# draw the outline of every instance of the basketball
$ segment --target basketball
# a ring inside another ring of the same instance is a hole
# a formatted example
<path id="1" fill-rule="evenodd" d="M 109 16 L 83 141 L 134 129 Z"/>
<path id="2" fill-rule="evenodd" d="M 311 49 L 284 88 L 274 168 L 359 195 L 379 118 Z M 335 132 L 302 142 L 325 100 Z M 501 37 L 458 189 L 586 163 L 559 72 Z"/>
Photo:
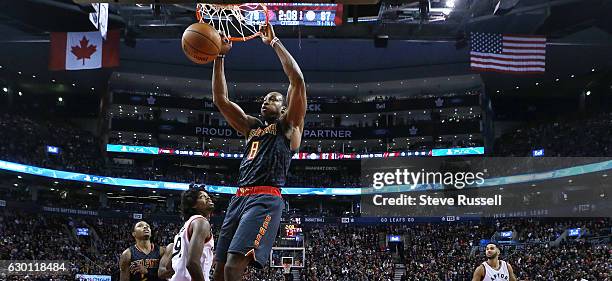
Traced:
<path id="1" fill-rule="evenodd" d="M 207 64 L 214 60 L 219 54 L 222 42 L 221 43 L 221 38 L 216 29 L 210 25 L 205 23 L 194 23 L 185 30 L 182 37 L 182 49 L 186 56 L 193 62 L 199 64 Z"/>

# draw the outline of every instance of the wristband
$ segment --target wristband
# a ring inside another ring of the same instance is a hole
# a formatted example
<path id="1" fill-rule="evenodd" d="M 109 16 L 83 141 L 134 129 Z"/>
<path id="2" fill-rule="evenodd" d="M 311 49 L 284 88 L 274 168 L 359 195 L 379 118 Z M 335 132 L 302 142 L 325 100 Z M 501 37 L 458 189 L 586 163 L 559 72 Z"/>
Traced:
<path id="1" fill-rule="evenodd" d="M 281 40 L 277 37 L 276 37 L 272 39 L 270 45 L 272 47 L 274 47 L 275 44 Z"/>

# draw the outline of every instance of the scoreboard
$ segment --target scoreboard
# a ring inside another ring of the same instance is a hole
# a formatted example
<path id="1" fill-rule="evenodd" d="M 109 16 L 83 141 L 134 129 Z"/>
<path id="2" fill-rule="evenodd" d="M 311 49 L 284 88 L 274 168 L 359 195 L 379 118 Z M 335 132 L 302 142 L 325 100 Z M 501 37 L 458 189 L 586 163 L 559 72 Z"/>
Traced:
<path id="1" fill-rule="evenodd" d="M 293 218 L 288 221 L 282 224 L 281 222 L 279 239 L 276 242 L 277 247 L 303 247 L 304 239 L 304 235 L 302 227 L 300 223 L 301 218 Z"/>
<path id="2" fill-rule="evenodd" d="M 273 25 L 298 26 L 337 26 L 342 24 L 342 14 L 343 6 L 339 4 L 305 3 L 266 3 L 268 11 L 268 21 Z M 245 18 L 254 25 L 258 24 L 262 24 L 265 18 L 262 11 L 245 11 Z"/>
<path id="3" fill-rule="evenodd" d="M 301 226 L 300 226 L 296 224 L 284 224 L 283 227 L 283 231 L 284 237 L 291 238 L 293 238 L 304 235 L 301 233 L 303 232 Z"/>

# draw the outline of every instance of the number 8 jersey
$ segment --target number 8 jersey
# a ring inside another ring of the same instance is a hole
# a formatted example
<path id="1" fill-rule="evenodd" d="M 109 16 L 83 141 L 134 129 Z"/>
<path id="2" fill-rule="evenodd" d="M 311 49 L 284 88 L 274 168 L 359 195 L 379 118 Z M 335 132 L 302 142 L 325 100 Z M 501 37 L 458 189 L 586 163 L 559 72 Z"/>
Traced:
<path id="1" fill-rule="evenodd" d="M 192 281 L 191 277 L 186 267 L 188 260 L 188 252 L 191 236 L 189 233 L 190 226 L 193 221 L 197 219 L 207 219 L 200 215 L 194 215 L 188 219 L 180 230 L 178 234 L 175 235 L 174 242 L 174 246 L 172 256 L 172 267 L 175 273 L 169 281 Z M 214 240 L 211 232 L 211 235 L 209 239 L 205 241 L 200 263 L 204 276 L 204 280 L 210 280 L 210 273 L 213 261 L 214 245 Z"/>
<path id="2" fill-rule="evenodd" d="M 293 154 L 290 148 L 290 141 L 285 135 L 286 129 L 280 121 L 277 121 L 273 124 L 266 126 L 261 121 L 251 129 L 247 137 L 247 145 L 239 170 L 239 178 L 238 187 L 265 186 L 281 187 L 285 185 L 286 180 L 289 167 Z"/>

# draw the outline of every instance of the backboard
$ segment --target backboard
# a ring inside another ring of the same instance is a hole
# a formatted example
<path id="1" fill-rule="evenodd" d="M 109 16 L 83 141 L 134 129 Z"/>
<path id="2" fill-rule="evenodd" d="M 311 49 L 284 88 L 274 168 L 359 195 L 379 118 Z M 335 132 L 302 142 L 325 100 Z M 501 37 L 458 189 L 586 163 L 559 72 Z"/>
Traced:
<path id="1" fill-rule="evenodd" d="M 270 260 L 270 267 L 283 268 L 289 264 L 293 268 L 303 268 L 306 256 L 305 253 L 305 248 L 301 247 L 273 247 L 271 251 Z"/>

